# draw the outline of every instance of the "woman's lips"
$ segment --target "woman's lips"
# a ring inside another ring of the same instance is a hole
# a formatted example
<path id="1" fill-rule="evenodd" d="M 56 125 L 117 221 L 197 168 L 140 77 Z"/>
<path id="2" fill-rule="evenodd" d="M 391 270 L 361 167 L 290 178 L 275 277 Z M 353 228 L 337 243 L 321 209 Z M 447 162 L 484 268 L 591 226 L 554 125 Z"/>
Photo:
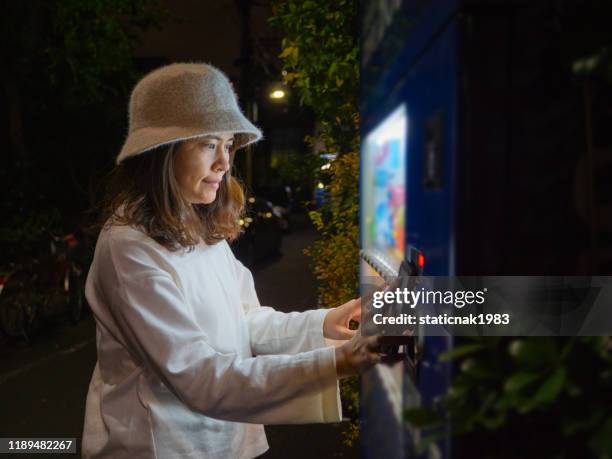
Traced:
<path id="1" fill-rule="evenodd" d="M 215 190 L 219 188 L 219 181 L 211 181 L 203 180 L 203 181 L 206 185 L 210 186 L 215 189 Z"/>

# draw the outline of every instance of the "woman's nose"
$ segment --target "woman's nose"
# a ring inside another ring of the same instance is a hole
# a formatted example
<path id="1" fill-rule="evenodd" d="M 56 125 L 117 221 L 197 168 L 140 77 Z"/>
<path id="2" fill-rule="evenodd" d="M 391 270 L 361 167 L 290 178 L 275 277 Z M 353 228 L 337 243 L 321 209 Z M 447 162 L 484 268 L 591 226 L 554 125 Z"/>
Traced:
<path id="1" fill-rule="evenodd" d="M 229 152 L 226 151 L 224 146 L 222 146 L 220 142 L 219 144 L 216 165 L 216 167 L 222 169 L 225 173 L 228 169 L 229 171 L 230 163 L 230 156 Z"/>

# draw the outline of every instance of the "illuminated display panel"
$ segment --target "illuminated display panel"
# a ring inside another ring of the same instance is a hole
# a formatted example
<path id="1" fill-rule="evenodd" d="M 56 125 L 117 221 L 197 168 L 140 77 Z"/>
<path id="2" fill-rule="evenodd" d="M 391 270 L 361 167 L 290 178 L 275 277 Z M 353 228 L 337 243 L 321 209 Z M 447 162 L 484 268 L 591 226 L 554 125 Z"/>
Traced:
<path id="1" fill-rule="evenodd" d="M 405 225 L 406 189 L 406 159 L 407 121 L 406 107 L 403 103 L 387 117 L 366 136 L 362 152 L 362 206 L 361 219 L 363 249 L 374 251 L 387 256 L 398 263 L 403 259 L 405 239 L 404 231 Z"/>

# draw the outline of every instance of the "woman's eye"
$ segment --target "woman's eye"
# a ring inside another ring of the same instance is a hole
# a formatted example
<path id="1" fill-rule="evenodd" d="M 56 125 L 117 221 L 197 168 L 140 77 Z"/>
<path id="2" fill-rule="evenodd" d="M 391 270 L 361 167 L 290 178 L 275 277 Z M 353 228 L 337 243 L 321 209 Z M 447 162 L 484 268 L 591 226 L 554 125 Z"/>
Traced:
<path id="1" fill-rule="evenodd" d="M 229 151 L 233 148 L 233 145 L 231 144 L 226 144 L 225 147 L 226 150 Z"/>
<path id="2" fill-rule="evenodd" d="M 216 145 L 213 143 L 207 143 L 209 144 L 205 144 L 204 147 L 208 149 L 214 150 L 216 149 Z"/>

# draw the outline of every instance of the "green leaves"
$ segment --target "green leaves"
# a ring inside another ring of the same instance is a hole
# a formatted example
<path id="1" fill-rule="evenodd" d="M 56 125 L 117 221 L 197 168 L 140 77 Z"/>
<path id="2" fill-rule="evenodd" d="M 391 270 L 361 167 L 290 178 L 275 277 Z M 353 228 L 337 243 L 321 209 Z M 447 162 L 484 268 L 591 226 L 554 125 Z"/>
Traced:
<path id="1" fill-rule="evenodd" d="M 609 337 L 585 337 L 581 338 L 541 337 L 509 338 L 497 337 L 464 338 L 465 343 L 439 356 L 441 361 L 453 361 L 456 370 L 451 386 L 441 401 L 443 409 L 422 407 L 406 416 L 406 421 L 417 427 L 425 427 L 432 422 L 433 416 L 445 417 L 454 435 L 469 435 L 470 441 L 482 446 L 478 453 L 485 457 L 498 457 L 498 447 L 510 438 L 516 438 L 516 451 L 532 451 L 533 445 L 521 442 L 531 441 L 530 437 L 520 434 L 528 429 L 536 429 L 539 443 L 547 445 L 547 457 L 612 457 L 612 421 L 608 414 L 612 411 L 612 396 L 610 374 L 612 359 Z"/>
<path id="2" fill-rule="evenodd" d="M 514 358 L 519 365 L 536 370 L 548 365 L 551 365 L 558 361 L 560 357 L 556 342 L 553 338 L 544 337 L 538 338 L 528 338 L 516 341 L 517 344 L 514 349 Z"/>
<path id="3" fill-rule="evenodd" d="M 465 356 L 484 349 L 483 344 L 476 343 L 478 344 L 470 344 L 459 346 L 457 346 L 451 350 L 443 353 L 438 356 L 439 360 L 443 362 Z"/>
<path id="4" fill-rule="evenodd" d="M 541 386 L 532 400 L 532 405 L 535 406 L 552 402 L 557 399 L 560 393 L 563 388 L 567 378 L 566 370 L 562 367 L 557 367 Z"/>
<path id="5" fill-rule="evenodd" d="M 560 366 L 554 370 L 543 382 L 533 397 L 517 407 L 517 411 L 520 413 L 526 413 L 535 409 L 542 408 L 557 399 L 566 381 L 566 370 Z"/>
<path id="6" fill-rule="evenodd" d="M 144 29 L 161 21 L 168 13 L 158 0 L 91 0 L 87 1 L 56 1 L 52 8 L 52 27 L 56 37 L 49 41 L 43 52 L 46 69 L 50 83 L 54 90 L 62 91 L 71 104 L 78 107 L 87 104 L 104 102 L 110 97 L 116 97 L 124 95 L 136 78 L 132 62 L 132 55 L 134 44 L 134 32 L 136 28 Z"/>
<path id="7" fill-rule="evenodd" d="M 21 246 L 22 251 L 37 243 L 46 233 L 59 234 L 63 229 L 61 223 L 61 215 L 57 208 L 37 211 L 28 209 L 12 216 L 6 224 L 0 227 L 0 243 L 10 243 Z"/>
<path id="8" fill-rule="evenodd" d="M 357 4 L 356 0 L 333 2 L 319 0 L 311 1 L 273 2 L 275 15 L 269 22 L 285 31 L 280 57 L 284 60 L 285 82 L 290 83 L 296 88 L 302 104 L 312 107 L 319 119 L 331 119 L 337 114 L 339 102 L 351 106 L 349 113 L 357 112 L 359 78 L 357 20 Z M 345 135 L 340 128 L 343 125 L 352 125 L 351 120 L 345 116 L 341 116 L 340 122 L 333 123 L 328 128 L 330 134 L 340 146 L 339 152 L 348 151 L 357 127 L 353 126 L 352 133 Z"/>
<path id="9" fill-rule="evenodd" d="M 322 235 L 321 240 L 306 251 L 314 260 L 314 271 L 320 283 L 321 301 L 330 307 L 354 298 L 358 282 L 358 223 L 359 131 L 358 96 L 359 74 L 356 26 L 358 7 L 357 0 L 342 0 L 335 2 L 319 0 L 273 2 L 274 17 L 269 22 L 282 29 L 285 34 L 279 56 L 284 62 L 284 81 L 294 86 L 302 104 L 312 107 L 320 127 L 316 137 L 306 138 L 307 143 L 323 145 L 325 153 L 335 156 L 325 174 L 317 167 L 310 171 L 310 176 L 320 178 L 326 189 L 326 203 L 321 210 L 310 212 L 311 219 Z"/>
<path id="10" fill-rule="evenodd" d="M 406 409 L 403 414 L 404 420 L 419 428 L 433 428 L 441 426 L 444 424 L 444 418 L 434 411 L 424 407 L 417 407 Z"/>
<path id="11" fill-rule="evenodd" d="M 319 283 L 319 299 L 325 306 L 332 307 L 350 300 L 358 294 L 359 212 L 359 126 L 358 97 L 359 79 L 357 22 L 358 0 L 341 0 L 330 2 L 325 0 L 273 1 L 274 17 L 269 21 L 284 31 L 280 56 L 284 64 L 284 81 L 296 89 L 301 103 L 312 108 L 320 127 L 316 135 L 304 140 L 311 145 L 323 145 L 323 152 L 335 157 L 323 174 L 320 167 L 311 169 L 309 176 L 320 179 L 326 191 L 326 203 L 321 209 L 309 212 L 310 217 L 322 237 L 304 252 L 312 258 L 314 271 Z M 357 402 L 349 404 L 348 415 L 354 418 L 352 436 L 346 439 L 349 444 L 355 441 L 358 433 Z M 343 385 L 343 399 L 357 400 L 357 387 Z"/>
<path id="12" fill-rule="evenodd" d="M 292 62 L 297 62 L 297 60 L 299 56 L 299 48 L 297 47 L 293 47 L 289 46 L 291 47 L 284 48 L 282 52 L 279 55 L 280 58 L 286 59 L 291 61 Z"/>
<path id="13" fill-rule="evenodd" d="M 506 380 L 504 387 L 505 392 L 518 392 L 531 384 L 541 377 L 541 375 L 537 373 L 533 373 L 524 371 L 519 371 Z"/>
<path id="14" fill-rule="evenodd" d="M 608 417 L 606 421 L 596 432 L 591 438 L 589 442 L 589 446 L 592 452 L 598 455 L 599 457 L 609 459 L 612 455 L 612 417 Z"/>

